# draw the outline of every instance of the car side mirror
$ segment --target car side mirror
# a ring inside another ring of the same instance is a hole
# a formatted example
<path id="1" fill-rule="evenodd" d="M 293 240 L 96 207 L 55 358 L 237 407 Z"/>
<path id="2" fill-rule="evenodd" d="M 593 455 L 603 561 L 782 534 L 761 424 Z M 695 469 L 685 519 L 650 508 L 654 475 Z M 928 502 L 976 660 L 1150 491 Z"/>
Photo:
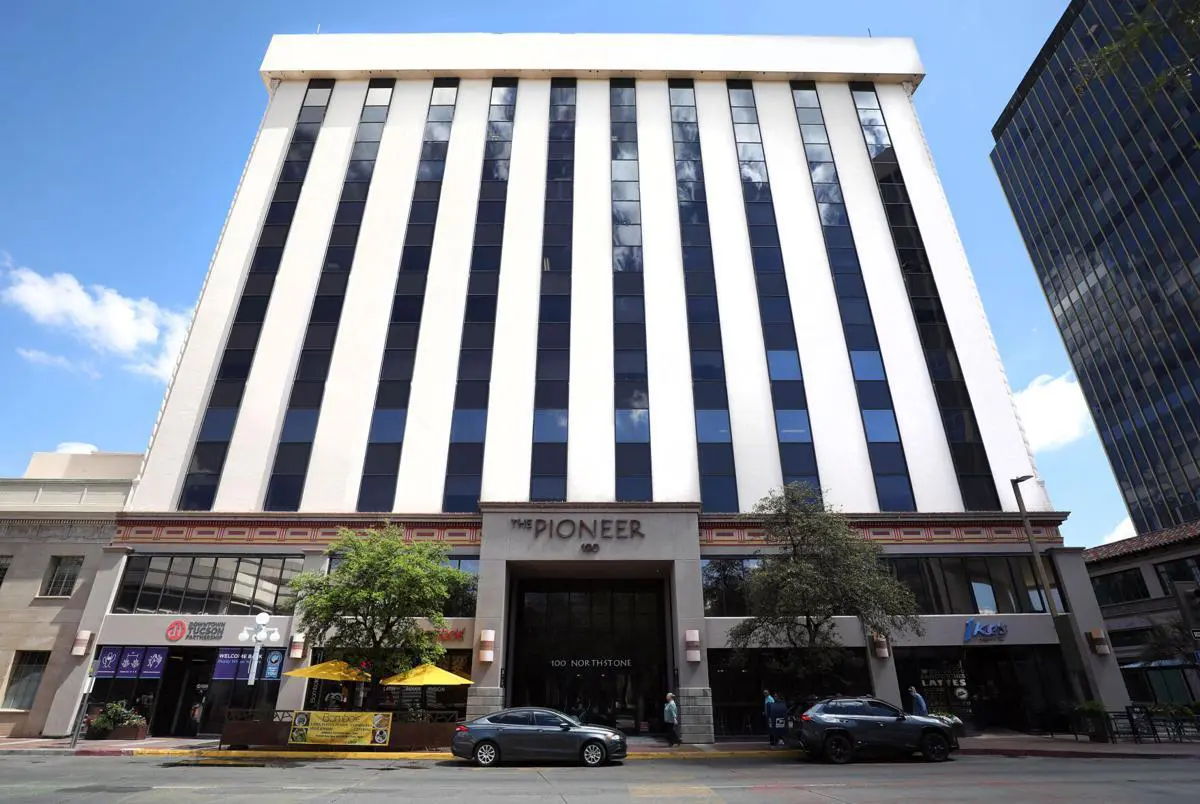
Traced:
<path id="1" fill-rule="evenodd" d="M 560 722 L 560 729 L 563 731 L 569 731 L 571 728 L 571 724 L 566 722 Z"/>
<path id="2" fill-rule="evenodd" d="M 896 717 L 897 722 L 898 721 L 905 721 L 906 719 L 906 715 L 902 713 Z"/>

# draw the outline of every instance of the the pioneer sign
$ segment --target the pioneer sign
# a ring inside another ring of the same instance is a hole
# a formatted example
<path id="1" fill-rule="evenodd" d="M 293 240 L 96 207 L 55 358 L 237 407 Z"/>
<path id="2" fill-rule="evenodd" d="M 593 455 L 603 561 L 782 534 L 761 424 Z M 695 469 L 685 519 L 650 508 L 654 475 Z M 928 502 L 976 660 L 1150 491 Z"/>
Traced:
<path id="1" fill-rule="evenodd" d="M 640 519 L 608 518 L 573 519 L 527 518 L 529 519 L 511 519 L 511 525 L 514 529 L 531 531 L 535 539 L 543 538 L 574 539 L 613 539 L 624 540 L 645 538 Z"/>

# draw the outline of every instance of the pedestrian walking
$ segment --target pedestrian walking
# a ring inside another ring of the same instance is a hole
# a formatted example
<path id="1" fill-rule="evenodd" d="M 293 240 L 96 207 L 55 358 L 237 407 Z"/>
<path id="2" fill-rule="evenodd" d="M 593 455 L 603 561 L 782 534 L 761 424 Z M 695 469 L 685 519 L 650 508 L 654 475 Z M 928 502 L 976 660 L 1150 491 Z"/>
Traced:
<path id="1" fill-rule="evenodd" d="M 667 737 L 668 741 L 668 747 L 671 747 L 682 744 L 679 733 L 678 723 L 679 719 L 678 708 L 675 702 L 673 693 L 666 693 L 666 701 L 663 711 L 663 719 L 668 731 Z"/>
<path id="2" fill-rule="evenodd" d="M 928 715 L 928 706 L 923 696 L 918 692 L 914 686 L 909 686 L 908 691 L 912 701 L 912 714 L 922 716 Z"/>

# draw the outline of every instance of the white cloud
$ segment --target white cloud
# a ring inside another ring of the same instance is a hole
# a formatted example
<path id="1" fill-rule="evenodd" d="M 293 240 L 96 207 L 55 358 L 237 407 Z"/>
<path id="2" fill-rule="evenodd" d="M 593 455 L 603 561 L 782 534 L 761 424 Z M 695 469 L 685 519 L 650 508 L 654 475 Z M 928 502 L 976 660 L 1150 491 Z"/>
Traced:
<path id="1" fill-rule="evenodd" d="M 166 309 L 147 298 L 131 298 L 103 285 L 85 286 L 71 274 L 59 273 L 46 276 L 23 266 L 16 266 L 8 255 L 0 254 L 0 301 L 20 309 L 41 325 L 69 333 L 100 353 L 118 355 L 126 360 L 124 368 L 129 371 L 154 377 L 164 382 L 170 379 L 191 315 Z M 46 354 L 47 360 L 23 356 L 32 361 L 65 368 L 70 360 Z"/>
<path id="2" fill-rule="evenodd" d="M 1060 376 L 1041 375 L 1033 379 L 1027 387 L 1014 395 L 1014 400 L 1032 450 L 1036 453 L 1058 449 L 1079 440 L 1093 431 L 1093 424 L 1084 398 L 1074 374 L 1069 372 Z"/>
<path id="3" fill-rule="evenodd" d="M 1104 536 L 1101 541 L 1106 544 L 1132 537 L 1137 535 L 1136 531 L 1129 517 L 1125 517 L 1122 521 L 1117 524 L 1114 529 Z"/>
<path id="4" fill-rule="evenodd" d="M 55 452 L 59 453 L 74 454 L 91 454 L 99 451 L 96 445 L 80 442 L 63 442 L 58 445 Z"/>
<path id="5" fill-rule="evenodd" d="M 50 354 L 40 350 L 18 347 L 16 351 L 18 355 L 27 361 L 34 364 L 63 369 L 69 372 L 82 374 L 93 379 L 98 379 L 101 375 L 88 363 L 73 361 L 63 356 Z"/>

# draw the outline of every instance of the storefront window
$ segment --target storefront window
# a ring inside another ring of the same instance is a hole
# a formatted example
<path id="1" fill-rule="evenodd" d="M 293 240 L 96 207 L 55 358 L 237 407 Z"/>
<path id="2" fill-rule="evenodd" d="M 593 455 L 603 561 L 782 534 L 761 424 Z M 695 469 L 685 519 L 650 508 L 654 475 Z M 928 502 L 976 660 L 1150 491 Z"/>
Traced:
<path id="1" fill-rule="evenodd" d="M 737 617 L 750 616 L 750 607 L 748 602 L 746 585 L 751 572 L 760 566 L 760 560 L 756 558 L 718 558 L 701 560 L 701 569 L 706 616 L 721 617 Z"/>
<path id="2" fill-rule="evenodd" d="M 448 563 L 453 567 L 471 575 L 471 579 L 461 586 L 452 589 L 444 610 L 444 615 L 450 617 L 474 617 L 477 597 L 478 575 L 478 558 L 451 558 Z"/>
<path id="3" fill-rule="evenodd" d="M 129 558 L 113 607 L 113 613 L 222 614 L 248 614 L 263 611 L 273 614 L 289 614 L 294 608 L 294 595 L 288 585 L 304 566 L 300 556 L 283 557 L 246 558 L 209 556 L 142 556 Z"/>
<path id="4" fill-rule="evenodd" d="M 1042 613 L 1045 609 L 1030 556 L 972 556 L 968 557 L 888 557 L 884 559 L 899 580 L 911 589 L 917 599 L 919 614 Z M 1066 610 L 1059 595 L 1055 576 L 1051 575 L 1052 592 L 1062 611 Z"/>

